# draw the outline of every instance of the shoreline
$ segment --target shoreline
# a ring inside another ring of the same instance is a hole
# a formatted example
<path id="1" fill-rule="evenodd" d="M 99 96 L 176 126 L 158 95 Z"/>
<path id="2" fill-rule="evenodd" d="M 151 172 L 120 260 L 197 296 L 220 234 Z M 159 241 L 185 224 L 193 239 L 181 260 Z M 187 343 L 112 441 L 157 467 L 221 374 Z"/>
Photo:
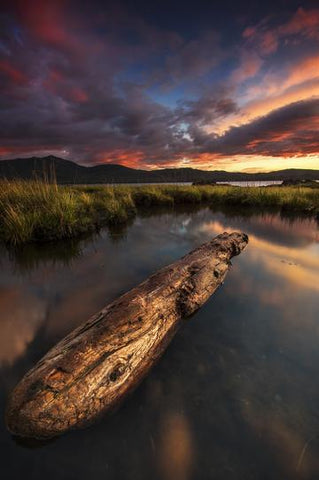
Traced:
<path id="1" fill-rule="evenodd" d="M 120 185 L 114 186 L 96 185 L 66 186 L 38 180 L 34 181 L 0 181 L 0 241 L 10 246 L 16 246 L 35 242 L 39 243 L 78 237 L 86 233 L 97 231 L 104 227 L 125 224 L 135 217 L 139 211 L 159 207 L 172 208 L 183 205 L 204 206 L 214 208 L 229 207 L 244 211 L 255 209 L 256 212 L 274 210 L 287 215 L 299 215 L 314 217 L 319 221 L 319 189 L 299 186 L 245 187 L 230 186 L 158 185 L 134 186 Z"/>

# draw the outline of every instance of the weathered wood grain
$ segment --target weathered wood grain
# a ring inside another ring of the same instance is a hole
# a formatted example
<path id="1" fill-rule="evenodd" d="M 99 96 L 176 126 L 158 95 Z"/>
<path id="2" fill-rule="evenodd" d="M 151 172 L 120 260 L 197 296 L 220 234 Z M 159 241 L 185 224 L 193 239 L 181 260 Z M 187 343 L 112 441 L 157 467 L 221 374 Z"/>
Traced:
<path id="1" fill-rule="evenodd" d="M 6 414 L 7 428 L 16 435 L 39 438 L 49 438 L 63 433 L 73 428 L 80 427 L 91 422 L 103 413 L 113 408 L 140 382 L 163 352 L 179 326 L 182 319 L 191 315 L 206 301 L 223 281 L 230 265 L 230 259 L 241 252 L 247 244 L 249 238 L 244 233 L 224 233 L 196 249 L 176 262 L 160 270 L 145 281 L 107 306 L 69 334 L 53 348 L 27 373 L 14 390 L 9 401 Z"/>

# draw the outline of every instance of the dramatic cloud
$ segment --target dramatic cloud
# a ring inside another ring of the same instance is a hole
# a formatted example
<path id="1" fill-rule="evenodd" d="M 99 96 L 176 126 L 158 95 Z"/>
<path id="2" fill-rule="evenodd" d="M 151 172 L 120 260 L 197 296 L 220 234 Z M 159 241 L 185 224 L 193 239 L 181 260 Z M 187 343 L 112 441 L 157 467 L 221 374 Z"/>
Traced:
<path id="1" fill-rule="evenodd" d="M 278 48 L 282 40 L 284 40 L 285 44 L 300 41 L 300 36 L 309 39 L 319 40 L 319 9 L 309 10 L 304 10 L 301 6 L 292 17 L 286 22 L 274 27 L 267 21 L 262 20 L 257 26 L 251 27 L 247 27 L 243 32 L 243 38 L 245 38 L 248 44 L 252 43 L 257 44 L 259 52 L 263 55 L 269 55 L 275 52 Z"/>
<path id="2" fill-rule="evenodd" d="M 228 154 L 232 155 L 237 154 L 255 154 L 277 156 L 282 156 L 284 157 L 295 154 L 304 155 L 315 153 L 319 151 L 319 99 L 294 103 L 274 111 L 264 117 L 259 118 L 251 123 L 237 127 L 233 127 L 222 136 L 212 139 L 210 135 L 205 136 L 201 135 L 197 139 L 195 131 L 194 138 L 194 142 L 205 152 Z"/>
<path id="3" fill-rule="evenodd" d="M 2 99 L 0 122 L 0 158 L 12 158 L 22 155 L 54 153 L 86 164 L 106 162 L 120 163 L 136 167 L 154 168 L 169 165 L 192 165 L 211 168 L 230 157 L 229 162 L 236 162 L 236 156 L 281 156 L 285 159 L 303 155 L 318 155 L 316 132 L 318 128 L 319 68 L 319 10 L 305 6 L 279 12 L 274 1 L 272 17 L 264 10 L 253 9 L 250 20 L 239 8 L 233 18 L 226 15 L 231 0 L 216 8 L 208 8 L 206 16 L 194 9 L 182 22 L 181 12 L 171 7 L 171 15 L 161 16 L 156 5 L 147 10 L 143 2 L 135 6 L 129 1 L 106 5 L 96 0 L 89 4 L 70 0 L 32 0 L 25 2 L 17 0 L 6 4 L 0 20 L 0 88 Z"/>

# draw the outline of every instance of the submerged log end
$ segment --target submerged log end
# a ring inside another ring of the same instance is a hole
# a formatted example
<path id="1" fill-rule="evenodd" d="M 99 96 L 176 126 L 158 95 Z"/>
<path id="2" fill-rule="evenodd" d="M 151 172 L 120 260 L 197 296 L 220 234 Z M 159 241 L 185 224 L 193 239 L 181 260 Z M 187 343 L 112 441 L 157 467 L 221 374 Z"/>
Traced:
<path id="1" fill-rule="evenodd" d="M 247 245 L 249 240 L 248 235 L 242 232 L 234 232 L 230 233 L 224 232 L 213 239 L 212 242 L 215 245 L 219 245 L 226 249 L 229 253 L 230 257 L 231 258 L 240 254 L 244 249 Z"/>
<path id="2" fill-rule="evenodd" d="M 229 234 L 225 232 L 194 250 L 178 261 L 162 269 L 106 307 L 72 332 L 54 347 L 26 374 L 13 391 L 9 400 L 6 413 L 6 424 L 10 432 L 20 436 L 38 438 L 49 438 L 89 424 L 106 412 L 114 409 L 140 382 L 161 355 L 174 335 L 183 318 L 190 316 L 203 305 L 223 281 L 230 266 L 230 259 L 241 252 L 249 242 L 246 234 L 236 232 Z"/>

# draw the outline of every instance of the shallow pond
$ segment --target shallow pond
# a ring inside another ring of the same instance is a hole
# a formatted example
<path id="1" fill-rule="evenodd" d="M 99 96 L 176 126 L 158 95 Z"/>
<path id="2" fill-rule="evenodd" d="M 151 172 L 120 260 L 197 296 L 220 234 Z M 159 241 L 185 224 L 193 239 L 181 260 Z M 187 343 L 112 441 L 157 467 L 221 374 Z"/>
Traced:
<path id="1" fill-rule="evenodd" d="M 309 219 L 284 219 L 276 214 L 252 215 L 228 214 L 203 209 L 198 211 L 170 212 L 137 217 L 132 225 L 117 231 L 104 231 L 96 238 L 60 244 L 26 248 L 14 253 L 1 249 L 0 273 L 1 479 L 46 479 L 77 480 L 86 479 L 147 480 L 254 479 L 258 480 L 319 479 L 319 238 L 317 224 Z M 245 251 L 233 260 L 233 267 L 224 284 L 198 313 L 184 324 L 155 368 L 117 412 L 89 428 L 69 434 L 43 445 L 12 438 L 4 428 L 3 415 L 7 395 L 22 376 L 44 353 L 68 332 L 116 297 L 136 285 L 150 274 L 221 232 L 239 229 L 249 234 L 250 242 Z"/>

